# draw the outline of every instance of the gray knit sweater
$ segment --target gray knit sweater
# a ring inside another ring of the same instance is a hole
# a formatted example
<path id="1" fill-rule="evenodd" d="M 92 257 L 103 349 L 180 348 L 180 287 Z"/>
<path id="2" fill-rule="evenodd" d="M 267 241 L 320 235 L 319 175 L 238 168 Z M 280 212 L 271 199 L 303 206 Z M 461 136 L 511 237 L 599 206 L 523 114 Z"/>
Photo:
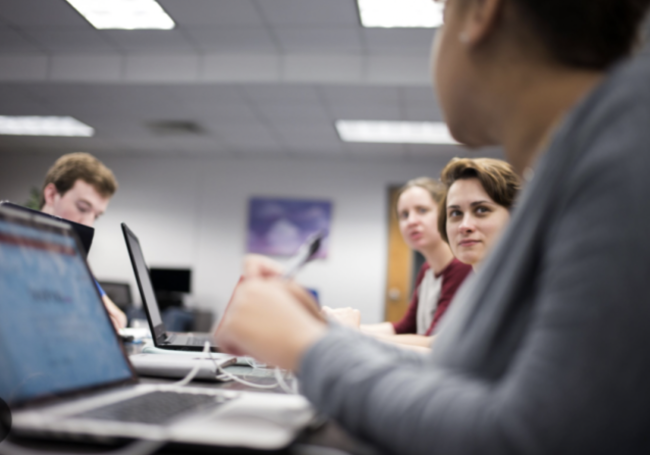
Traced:
<path id="1" fill-rule="evenodd" d="M 650 61 L 646 58 L 622 64 L 567 116 L 539 163 L 503 237 L 478 274 L 462 288 L 444 321 L 430 357 L 411 355 L 338 327 L 308 351 L 299 365 L 304 393 L 317 407 L 384 451 L 402 454 L 650 454 Z"/>

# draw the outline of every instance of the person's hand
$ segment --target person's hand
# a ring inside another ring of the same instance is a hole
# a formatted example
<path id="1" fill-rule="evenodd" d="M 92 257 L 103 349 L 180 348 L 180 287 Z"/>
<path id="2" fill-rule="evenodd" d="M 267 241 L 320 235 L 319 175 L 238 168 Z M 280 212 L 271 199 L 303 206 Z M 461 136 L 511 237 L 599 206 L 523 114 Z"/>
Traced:
<path id="1" fill-rule="evenodd" d="M 244 263 L 242 276 L 246 279 L 253 278 L 273 278 L 282 276 L 284 269 L 282 265 L 275 261 L 265 256 L 252 254 L 254 255 L 247 255 L 244 259 Z"/>
<path id="2" fill-rule="evenodd" d="M 327 327 L 311 295 L 295 283 L 277 279 L 267 279 L 251 278 L 243 281 L 238 287 L 215 336 L 217 344 L 222 350 L 238 355 L 249 355 L 265 363 L 296 371 L 300 360 L 307 349 L 325 334 Z"/>
<path id="3" fill-rule="evenodd" d="M 322 309 L 322 313 L 329 319 L 343 325 L 357 329 L 359 329 L 361 320 L 361 315 L 359 310 L 348 307 L 344 308 L 339 308 L 335 309 L 325 306 Z"/>
<path id="4" fill-rule="evenodd" d="M 107 310 L 114 327 L 117 332 L 120 329 L 125 328 L 127 323 L 127 318 L 125 314 L 117 307 L 107 295 L 102 296 L 102 300 Z"/>

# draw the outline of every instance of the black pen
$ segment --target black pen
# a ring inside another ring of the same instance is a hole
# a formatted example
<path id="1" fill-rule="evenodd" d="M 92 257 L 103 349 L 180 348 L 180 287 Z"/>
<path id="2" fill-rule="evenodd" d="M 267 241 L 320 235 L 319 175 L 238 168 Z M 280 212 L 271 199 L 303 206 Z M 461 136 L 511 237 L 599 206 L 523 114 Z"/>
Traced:
<path id="1" fill-rule="evenodd" d="M 319 250 L 323 239 L 325 235 L 321 230 L 307 238 L 292 261 L 293 263 L 287 269 L 283 276 L 284 279 L 291 279 L 299 272 L 301 268 L 313 258 Z"/>

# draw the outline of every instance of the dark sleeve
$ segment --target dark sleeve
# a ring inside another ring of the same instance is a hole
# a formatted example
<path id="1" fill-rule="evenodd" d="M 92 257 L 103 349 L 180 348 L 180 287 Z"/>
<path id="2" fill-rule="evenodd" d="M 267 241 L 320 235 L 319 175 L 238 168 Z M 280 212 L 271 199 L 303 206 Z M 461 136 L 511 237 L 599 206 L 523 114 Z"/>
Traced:
<path id="1" fill-rule="evenodd" d="M 446 312 L 452 301 L 458 289 L 472 270 L 471 266 L 464 264 L 456 259 L 454 259 L 443 273 L 442 278 L 441 293 L 436 308 L 432 323 L 425 335 L 430 336 L 433 334 L 436 326 Z"/>
<path id="2" fill-rule="evenodd" d="M 621 127 L 615 134 L 601 139 L 593 130 L 591 136 L 598 146 L 589 150 L 589 159 L 575 165 L 569 176 L 571 184 L 565 182 L 552 219 L 535 245 L 539 252 L 538 268 L 527 284 L 531 294 L 521 304 L 532 308 L 519 348 L 510 360 L 506 370 L 491 379 L 453 367 L 433 364 L 413 366 L 390 362 L 375 348 L 342 332 L 328 334 L 306 352 L 300 364 L 302 391 L 317 407 L 343 424 L 349 431 L 370 441 L 386 452 L 407 455 L 456 454 L 579 454 L 650 453 L 647 424 L 650 420 L 650 362 L 647 355 L 650 344 L 650 299 L 647 288 L 650 275 L 650 211 L 648 207 L 650 155 L 645 144 L 650 143 L 650 133 L 630 151 L 628 138 L 639 131 Z M 634 114 L 649 123 L 648 111 Z M 479 336 L 471 344 L 494 342 Z"/>
<path id="3" fill-rule="evenodd" d="M 418 296 L 418 289 L 424 277 L 425 272 L 429 268 L 426 263 L 421 267 L 417 276 L 409 308 L 404 316 L 399 322 L 393 323 L 393 326 L 396 334 L 413 334 L 417 333 L 417 318 Z"/>

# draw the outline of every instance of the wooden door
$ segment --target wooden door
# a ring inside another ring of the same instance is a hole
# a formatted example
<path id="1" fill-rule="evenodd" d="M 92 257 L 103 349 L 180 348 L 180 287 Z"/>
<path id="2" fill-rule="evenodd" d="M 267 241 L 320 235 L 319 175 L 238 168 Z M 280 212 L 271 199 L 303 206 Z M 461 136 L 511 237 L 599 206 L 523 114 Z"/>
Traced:
<path id="1" fill-rule="evenodd" d="M 388 211 L 389 214 L 387 275 L 385 299 L 385 320 L 391 322 L 399 321 L 405 313 L 410 302 L 413 269 L 413 253 L 404 241 L 399 230 L 397 215 L 395 209 L 399 187 L 389 188 L 389 195 L 388 200 L 389 204 Z"/>

